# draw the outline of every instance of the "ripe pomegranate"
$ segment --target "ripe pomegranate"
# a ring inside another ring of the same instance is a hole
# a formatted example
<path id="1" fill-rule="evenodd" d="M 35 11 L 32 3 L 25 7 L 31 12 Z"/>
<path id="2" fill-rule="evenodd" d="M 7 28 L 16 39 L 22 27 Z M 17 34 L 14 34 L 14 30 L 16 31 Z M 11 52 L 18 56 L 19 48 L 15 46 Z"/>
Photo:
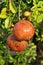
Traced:
<path id="1" fill-rule="evenodd" d="M 12 34 L 8 36 L 7 40 L 7 44 L 8 46 L 11 50 L 19 52 L 23 50 L 27 47 L 27 43 L 29 42 L 25 41 L 18 41 L 14 38 L 13 34 Z"/>
<path id="2" fill-rule="evenodd" d="M 14 27 L 13 29 L 13 33 L 16 39 L 19 40 L 29 40 L 33 37 L 35 30 L 34 32 L 34 27 L 32 23 L 26 20 L 22 20 L 18 22 L 17 22 Z"/>

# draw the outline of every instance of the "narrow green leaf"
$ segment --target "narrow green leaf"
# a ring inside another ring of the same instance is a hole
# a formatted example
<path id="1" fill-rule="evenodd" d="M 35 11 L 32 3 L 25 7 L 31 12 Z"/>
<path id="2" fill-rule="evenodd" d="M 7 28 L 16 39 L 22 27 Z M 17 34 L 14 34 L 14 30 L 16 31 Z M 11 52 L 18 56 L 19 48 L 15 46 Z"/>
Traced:
<path id="1" fill-rule="evenodd" d="M 9 26 L 9 21 L 10 23 L 9 18 L 9 16 L 5 21 L 5 28 L 8 28 Z"/>

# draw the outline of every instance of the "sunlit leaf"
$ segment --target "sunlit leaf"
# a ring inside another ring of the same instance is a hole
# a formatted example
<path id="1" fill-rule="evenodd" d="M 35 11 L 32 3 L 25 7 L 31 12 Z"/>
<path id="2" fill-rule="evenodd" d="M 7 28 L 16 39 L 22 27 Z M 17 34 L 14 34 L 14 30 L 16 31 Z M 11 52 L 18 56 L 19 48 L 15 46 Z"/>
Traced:
<path id="1" fill-rule="evenodd" d="M 10 17 L 6 18 L 5 23 L 5 28 L 8 28 L 9 26 L 9 21 L 10 23 L 9 18 Z"/>
<path id="2" fill-rule="evenodd" d="M 5 14 L 0 14 L 0 18 L 3 19 L 7 18 L 7 15 Z"/>

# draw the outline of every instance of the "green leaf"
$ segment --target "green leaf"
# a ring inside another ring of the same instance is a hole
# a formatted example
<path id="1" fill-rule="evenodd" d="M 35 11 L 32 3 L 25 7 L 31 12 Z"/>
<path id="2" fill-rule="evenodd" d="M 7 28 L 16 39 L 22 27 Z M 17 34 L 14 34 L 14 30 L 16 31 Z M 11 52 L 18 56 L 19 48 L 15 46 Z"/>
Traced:
<path id="1" fill-rule="evenodd" d="M 3 19 L 7 18 L 7 15 L 5 14 L 0 14 L 0 18 Z"/>
<path id="2" fill-rule="evenodd" d="M 5 21 L 5 28 L 8 28 L 9 26 L 10 21 L 9 20 L 9 16 Z"/>
<path id="3" fill-rule="evenodd" d="M 42 7 L 43 5 L 43 1 L 39 1 L 38 3 L 38 7 Z"/>
<path id="4" fill-rule="evenodd" d="M 7 9 L 5 6 L 1 11 L 1 13 L 4 13 L 2 14 L 6 13 Z"/>
<path id="5" fill-rule="evenodd" d="M 28 61 L 29 64 L 32 60 L 32 59 L 31 57 Z"/>
<path id="6" fill-rule="evenodd" d="M 12 2 L 12 5 L 16 12 L 17 12 L 17 8 L 14 2 Z"/>
<path id="7" fill-rule="evenodd" d="M 9 55 L 9 60 L 10 58 L 9 62 L 11 63 L 15 60 L 14 59 L 13 57 Z"/>
<path id="8" fill-rule="evenodd" d="M 5 7 L 1 10 L 0 17 L 0 18 L 4 19 L 7 18 L 7 12 L 6 14 L 7 8 Z"/>
<path id="9" fill-rule="evenodd" d="M 39 8 L 38 7 L 38 11 L 43 11 L 43 6 Z"/>
<path id="10" fill-rule="evenodd" d="M 33 4 L 36 5 L 39 1 L 40 0 L 33 0 Z"/>
<path id="11" fill-rule="evenodd" d="M 10 2 L 9 4 L 9 8 L 11 12 L 15 14 L 17 12 L 17 8 L 13 2 Z"/>
<path id="12" fill-rule="evenodd" d="M 4 0 L 5 3 L 8 7 L 8 4 L 9 0 Z"/>
<path id="13" fill-rule="evenodd" d="M 26 0 L 26 1 L 29 5 L 32 1 L 33 0 Z"/>
<path id="14" fill-rule="evenodd" d="M 0 50 L 0 54 L 4 53 L 2 52 L 4 51 Z"/>
<path id="15" fill-rule="evenodd" d="M 21 7 L 22 5 L 22 10 L 26 9 L 27 7 L 26 3 L 25 3 L 22 1 Z"/>
<path id="16" fill-rule="evenodd" d="M 43 14 L 39 14 L 41 15 L 38 15 L 37 19 L 37 23 L 41 23 L 43 19 Z"/>
<path id="17" fill-rule="evenodd" d="M 5 62 L 2 56 L 0 56 L 0 65 L 4 65 L 5 63 Z"/>

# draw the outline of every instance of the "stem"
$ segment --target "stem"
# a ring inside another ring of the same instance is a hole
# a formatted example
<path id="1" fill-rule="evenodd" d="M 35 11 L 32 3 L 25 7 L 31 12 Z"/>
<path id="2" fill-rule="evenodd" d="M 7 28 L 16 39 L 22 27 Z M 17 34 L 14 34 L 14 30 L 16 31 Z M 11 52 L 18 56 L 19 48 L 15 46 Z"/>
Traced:
<path id="1" fill-rule="evenodd" d="M 19 6 L 18 16 L 19 22 L 20 20 L 20 3 Z"/>
<path id="2" fill-rule="evenodd" d="M 9 0 L 9 2 L 12 2 L 12 0 Z"/>
<path id="3" fill-rule="evenodd" d="M 23 0 L 20 0 L 19 3 L 18 15 L 18 18 L 20 22 L 20 13 L 21 1 Z"/>

